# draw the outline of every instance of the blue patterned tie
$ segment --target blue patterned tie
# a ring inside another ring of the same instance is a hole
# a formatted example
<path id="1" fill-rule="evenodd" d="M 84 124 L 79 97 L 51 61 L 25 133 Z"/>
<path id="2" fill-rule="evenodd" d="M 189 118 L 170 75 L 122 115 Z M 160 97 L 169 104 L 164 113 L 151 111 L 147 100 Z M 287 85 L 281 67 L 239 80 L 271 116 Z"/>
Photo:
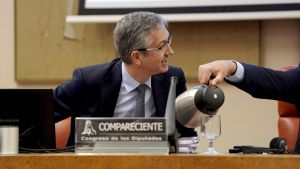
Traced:
<path id="1" fill-rule="evenodd" d="M 148 86 L 144 84 L 140 84 L 136 89 L 137 90 L 136 103 L 136 112 L 134 116 L 135 117 L 145 117 L 145 91 L 147 87 Z"/>

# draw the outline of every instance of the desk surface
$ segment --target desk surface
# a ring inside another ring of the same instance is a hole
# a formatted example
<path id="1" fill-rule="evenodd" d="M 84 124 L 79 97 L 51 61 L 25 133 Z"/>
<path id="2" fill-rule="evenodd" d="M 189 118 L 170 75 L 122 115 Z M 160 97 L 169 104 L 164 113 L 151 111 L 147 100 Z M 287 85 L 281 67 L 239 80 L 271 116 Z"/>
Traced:
<path id="1" fill-rule="evenodd" d="M 153 155 L 77 155 L 70 153 L 72 154 L 21 154 L 9 156 L 0 156 L 0 169 L 12 169 L 10 168 L 18 169 L 56 169 L 60 168 L 69 169 L 132 169 L 198 169 L 211 169 L 209 168 L 218 169 L 247 169 L 251 168 L 256 169 L 268 169 L 266 168 L 275 169 L 300 169 L 300 155 L 231 155 L 226 154 L 226 155 L 211 156 L 195 154 L 191 154 Z"/>

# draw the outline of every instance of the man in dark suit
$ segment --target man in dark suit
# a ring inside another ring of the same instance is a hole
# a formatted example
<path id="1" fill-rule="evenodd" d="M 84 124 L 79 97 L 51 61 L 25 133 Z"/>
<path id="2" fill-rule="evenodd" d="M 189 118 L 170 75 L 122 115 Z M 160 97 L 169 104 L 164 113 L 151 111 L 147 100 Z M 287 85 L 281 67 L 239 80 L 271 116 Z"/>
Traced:
<path id="1" fill-rule="evenodd" d="M 227 82 L 252 95 L 253 97 L 265 99 L 279 100 L 287 102 L 294 104 L 297 108 L 298 112 L 300 112 L 300 66 L 294 69 L 287 71 L 279 71 L 257 66 L 244 63 L 240 63 L 235 61 L 227 60 L 219 60 L 199 66 L 198 73 L 198 79 L 201 84 L 208 84 L 210 78 L 213 77 L 210 83 L 211 86 L 215 86 L 225 80 Z M 300 153 L 300 143 L 299 136 L 295 152 Z"/>
<path id="2" fill-rule="evenodd" d="M 80 68 L 74 71 L 72 79 L 58 86 L 54 91 L 55 116 L 57 121 L 61 120 L 69 116 L 76 117 L 135 117 L 139 116 L 136 106 L 138 106 L 136 99 L 140 94 L 137 88 L 142 84 L 145 90 L 145 97 L 143 102 L 145 111 L 142 117 L 164 117 L 170 84 L 170 76 L 177 76 L 178 80 L 176 88 L 177 96 L 186 90 L 186 81 L 182 69 L 168 65 L 168 59 L 174 52 L 170 45 L 172 38 L 168 30 L 168 24 L 163 18 L 156 14 L 147 12 L 135 12 L 126 15 L 117 23 L 114 32 L 114 42 L 119 58 L 107 63 Z M 178 132 L 183 136 L 196 136 L 195 130 L 186 128 L 177 123 Z M 69 140 L 69 145 L 73 145 L 74 127 L 74 117 L 72 123 L 71 136 Z"/>

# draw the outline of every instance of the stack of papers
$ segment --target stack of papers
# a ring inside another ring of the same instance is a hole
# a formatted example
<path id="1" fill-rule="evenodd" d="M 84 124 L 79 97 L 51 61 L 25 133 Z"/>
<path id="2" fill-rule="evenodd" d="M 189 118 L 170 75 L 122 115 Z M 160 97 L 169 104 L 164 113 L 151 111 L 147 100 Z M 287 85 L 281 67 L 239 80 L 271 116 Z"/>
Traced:
<path id="1" fill-rule="evenodd" d="M 182 137 L 178 139 L 179 151 L 179 153 L 197 153 L 197 148 L 199 144 L 199 139 L 196 135 L 195 137 Z"/>

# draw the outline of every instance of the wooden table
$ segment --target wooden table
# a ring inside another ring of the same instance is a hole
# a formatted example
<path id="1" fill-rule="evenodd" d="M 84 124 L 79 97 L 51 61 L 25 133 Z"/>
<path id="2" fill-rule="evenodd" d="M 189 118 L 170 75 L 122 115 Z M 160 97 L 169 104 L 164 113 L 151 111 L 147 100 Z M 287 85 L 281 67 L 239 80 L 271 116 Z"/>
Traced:
<path id="1" fill-rule="evenodd" d="M 160 155 L 78 155 L 70 153 L 71 154 L 21 154 L 8 156 L 0 155 L 0 168 L 3 169 L 77 169 L 269 169 L 300 169 L 300 155 L 242 155 L 230 154 L 214 156 L 201 155 L 197 154 L 182 154 Z"/>

